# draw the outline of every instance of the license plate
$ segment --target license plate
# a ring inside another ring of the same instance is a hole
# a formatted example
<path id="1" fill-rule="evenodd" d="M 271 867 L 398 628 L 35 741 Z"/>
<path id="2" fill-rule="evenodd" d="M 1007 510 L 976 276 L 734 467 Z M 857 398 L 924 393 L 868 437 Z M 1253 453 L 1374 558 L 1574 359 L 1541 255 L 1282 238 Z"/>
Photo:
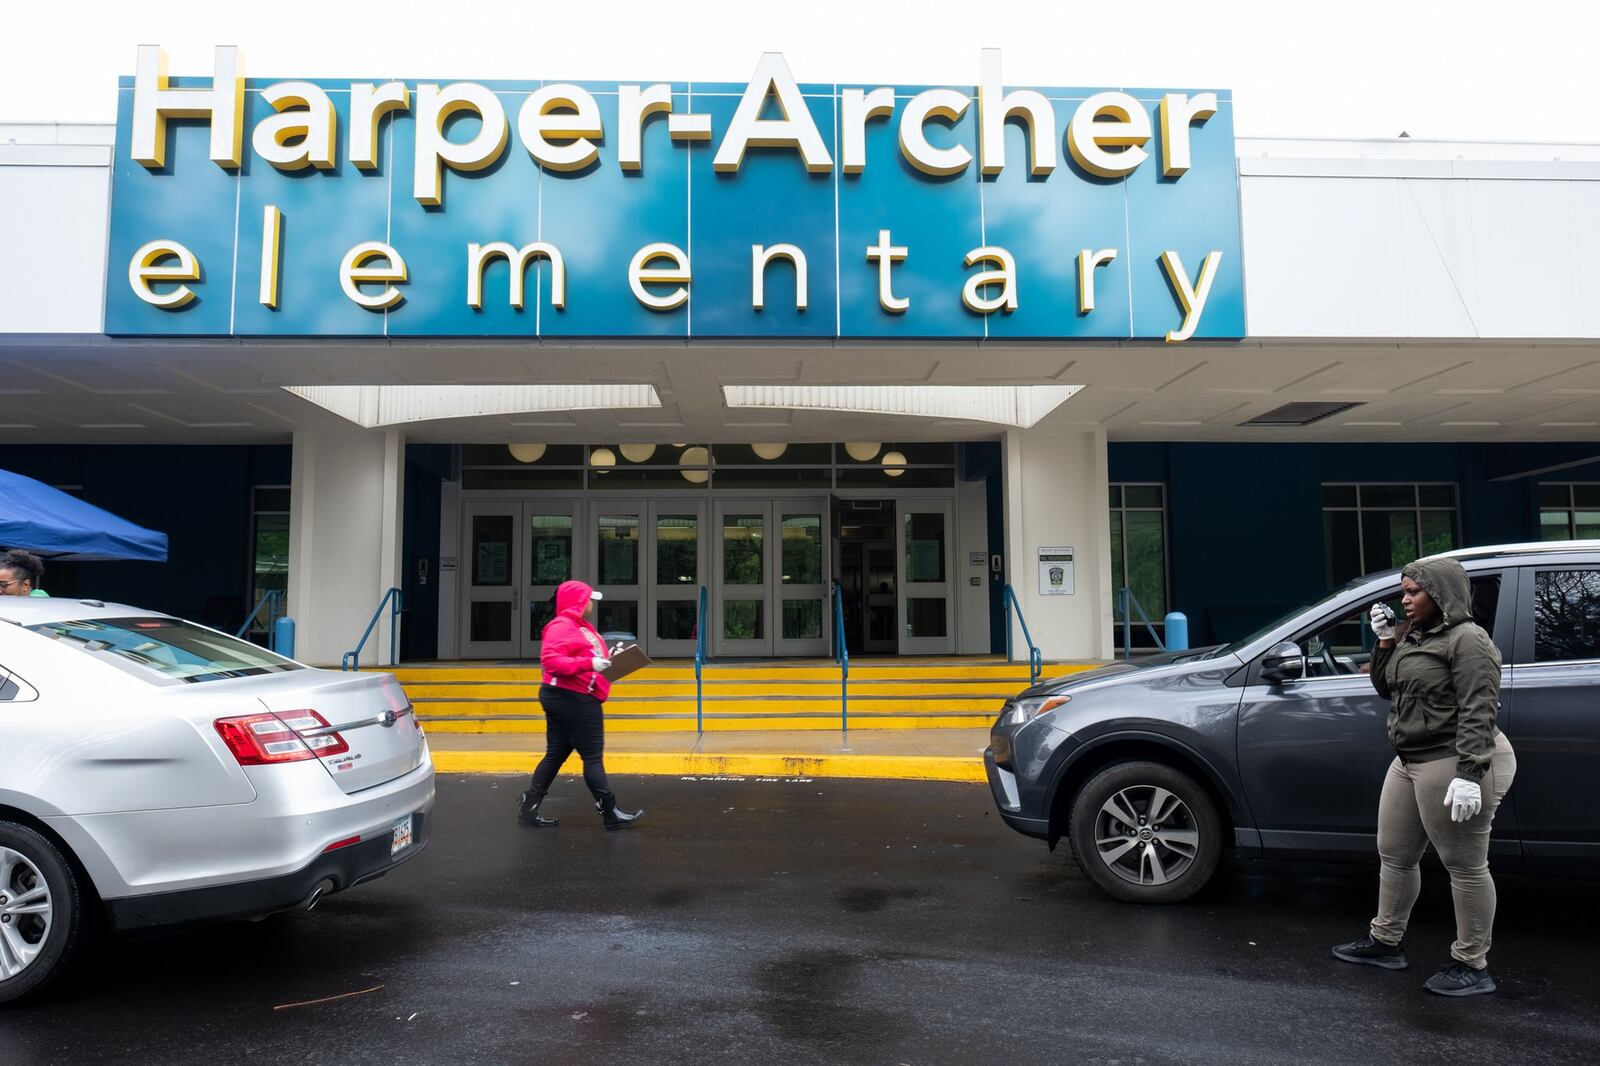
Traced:
<path id="1" fill-rule="evenodd" d="M 391 857 L 399 854 L 409 848 L 413 842 L 413 817 L 409 815 L 396 821 L 393 828 L 391 851 Z"/>

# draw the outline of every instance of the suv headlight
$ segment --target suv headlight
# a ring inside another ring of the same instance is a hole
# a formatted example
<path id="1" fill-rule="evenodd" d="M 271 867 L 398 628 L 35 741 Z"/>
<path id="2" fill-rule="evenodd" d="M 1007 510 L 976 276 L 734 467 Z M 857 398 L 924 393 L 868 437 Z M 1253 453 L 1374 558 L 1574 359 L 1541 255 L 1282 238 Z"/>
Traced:
<path id="1" fill-rule="evenodd" d="M 1056 694 L 1015 700 L 1005 717 L 1007 724 L 1020 726 L 1032 721 L 1040 715 L 1064 705 L 1071 700 L 1070 694 Z"/>

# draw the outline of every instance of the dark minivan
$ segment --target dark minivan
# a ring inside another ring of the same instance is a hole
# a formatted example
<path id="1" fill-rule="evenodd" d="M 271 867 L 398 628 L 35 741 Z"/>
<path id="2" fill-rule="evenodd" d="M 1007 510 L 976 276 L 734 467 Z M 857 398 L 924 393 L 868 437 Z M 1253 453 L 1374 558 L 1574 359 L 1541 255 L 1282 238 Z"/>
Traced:
<path id="1" fill-rule="evenodd" d="M 1086 874 L 1099 888 L 1124 901 L 1179 902 L 1199 891 L 1213 875 L 1224 846 L 1254 857 L 1376 859 L 1376 814 L 1383 777 L 1394 755 L 1386 736 L 1387 703 L 1376 695 L 1367 672 L 1374 639 L 1365 621 L 1370 606 L 1380 600 L 1399 608 L 1399 570 L 1358 579 L 1331 595 L 1233 644 L 1147 658 L 1039 683 L 1008 702 L 993 727 L 984 761 L 1000 815 L 1014 829 L 1054 845 L 1065 837 Z M 1600 541 L 1572 541 L 1451 551 L 1471 577 L 1474 618 L 1491 633 L 1504 662 L 1499 726 L 1517 748 L 1517 781 L 1496 815 L 1491 855 L 1496 869 L 1579 877 L 1600 876 Z"/>

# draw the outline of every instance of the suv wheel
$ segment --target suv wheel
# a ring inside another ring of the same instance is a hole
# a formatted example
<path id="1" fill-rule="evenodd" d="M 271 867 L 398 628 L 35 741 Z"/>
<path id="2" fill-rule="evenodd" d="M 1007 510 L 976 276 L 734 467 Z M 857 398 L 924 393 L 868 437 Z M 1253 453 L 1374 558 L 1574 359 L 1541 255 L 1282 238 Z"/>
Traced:
<path id="1" fill-rule="evenodd" d="M 1141 903 L 1173 903 L 1186 900 L 1202 889 L 1215 872 L 1221 849 L 1221 823 L 1211 798 L 1193 777 L 1164 764 L 1140 761 L 1113 764 L 1092 777 L 1077 793 L 1071 809 L 1068 834 L 1077 861 L 1092 883 L 1116 899 Z"/>
<path id="2" fill-rule="evenodd" d="M 49 840 L 27 826 L 0 820 L 0 1004 L 14 1001 L 33 993 L 59 972 L 78 941 L 84 917 L 77 879 L 69 863 Z"/>

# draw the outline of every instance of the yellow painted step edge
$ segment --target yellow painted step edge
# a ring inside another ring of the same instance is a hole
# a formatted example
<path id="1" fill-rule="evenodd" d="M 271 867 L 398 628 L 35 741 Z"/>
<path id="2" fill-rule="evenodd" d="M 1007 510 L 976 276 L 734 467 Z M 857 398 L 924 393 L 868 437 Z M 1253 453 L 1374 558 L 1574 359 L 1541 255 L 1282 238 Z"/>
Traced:
<path id="1" fill-rule="evenodd" d="M 987 779 L 983 763 L 979 757 L 828 755 L 660 753 L 616 753 L 606 755 L 607 771 L 620 774 L 682 776 L 809 777 L 922 780 L 981 783 Z M 543 752 L 485 751 L 455 752 L 442 751 L 432 754 L 436 771 L 444 773 L 527 774 L 542 757 Z M 581 760 L 574 756 L 562 769 L 563 774 L 581 774 Z"/>

